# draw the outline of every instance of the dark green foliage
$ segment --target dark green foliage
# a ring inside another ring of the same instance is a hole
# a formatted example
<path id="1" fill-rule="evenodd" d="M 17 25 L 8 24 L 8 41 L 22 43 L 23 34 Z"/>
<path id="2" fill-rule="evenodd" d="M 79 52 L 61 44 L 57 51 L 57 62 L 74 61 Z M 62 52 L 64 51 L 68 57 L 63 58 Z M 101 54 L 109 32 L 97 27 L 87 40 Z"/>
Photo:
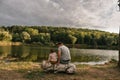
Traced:
<path id="1" fill-rule="evenodd" d="M 12 41 L 15 42 L 22 42 L 22 39 L 19 33 L 14 33 L 12 36 Z"/>
<path id="2" fill-rule="evenodd" d="M 97 30 L 93 30 L 78 28 L 74 28 L 60 27 L 44 26 L 18 26 L 14 25 L 16 26 L 11 26 L 7 27 L 1 26 L 0 29 L 1 31 L 5 31 L 10 33 L 8 34 L 12 34 L 12 41 L 15 42 L 19 42 L 17 41 L 22 42 L 22 41 L 24 42 L 28 42 L 29 40 L 29 44 L 31 41 L 31 43 L 35 42 L 40 43 L 44 45 L 46 44 L 49 45 L 49 44 L 59 42 L 59 41 L 64 43 L 67 44 L 71 44 L 75 45 L 76 43 L 76 45 L 81 44 L 85 44 L 89 46 L 94 46 L 92 47 L 97 48 L 99 46 L 109 46 L 109 47 L 113 46 L 117 46 L 118 44 L 118 34 L 114 33 L 111 33 Z M 21 33 L 22 35 L 24 31 L 24 37 L 21 37 Z"/>

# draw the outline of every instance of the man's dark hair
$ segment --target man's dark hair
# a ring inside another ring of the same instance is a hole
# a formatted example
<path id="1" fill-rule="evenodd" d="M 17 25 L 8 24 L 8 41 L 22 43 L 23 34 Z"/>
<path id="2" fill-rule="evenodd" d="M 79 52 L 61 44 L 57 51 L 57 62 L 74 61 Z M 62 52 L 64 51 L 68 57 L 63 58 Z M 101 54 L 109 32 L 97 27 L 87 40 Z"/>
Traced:
<path id="1" fill-rule="evenodd" d="M 59 45 L 64 44 L 62 42 L 58 42 L 57 45 Z"/>

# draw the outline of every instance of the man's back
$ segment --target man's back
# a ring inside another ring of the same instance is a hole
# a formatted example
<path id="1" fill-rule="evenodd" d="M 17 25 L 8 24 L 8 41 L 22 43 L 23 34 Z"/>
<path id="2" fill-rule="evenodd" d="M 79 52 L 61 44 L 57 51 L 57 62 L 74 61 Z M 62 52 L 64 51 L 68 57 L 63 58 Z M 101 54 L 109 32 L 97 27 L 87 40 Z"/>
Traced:
<path id="1" fill-rule="evenodd" d="M 67 47 L 63 45 L 61 46 L 57 49 L 61 52 L 61 56 L 60 60 L 71 60 L 71 57 L 70 52 L 68 48 L 69 47 Z"/>

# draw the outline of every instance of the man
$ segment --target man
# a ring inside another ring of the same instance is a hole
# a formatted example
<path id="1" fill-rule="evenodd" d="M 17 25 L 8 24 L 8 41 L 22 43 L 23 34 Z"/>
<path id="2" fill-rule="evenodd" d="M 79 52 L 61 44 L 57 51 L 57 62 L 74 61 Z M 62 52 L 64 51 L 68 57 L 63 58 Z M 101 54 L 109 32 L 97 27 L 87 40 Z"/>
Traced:
<path id="1" fill-rule="evenodd" d="M 62 44 L 64 43 L 59 42 L 58 44 L 57 42 L 58 50 L 58 65 L 59 63 L 64 64 L 68 64 L 69 63 L 71 59 L 70 50 L 68 49 L 69 48 L 64 45 Z"/>

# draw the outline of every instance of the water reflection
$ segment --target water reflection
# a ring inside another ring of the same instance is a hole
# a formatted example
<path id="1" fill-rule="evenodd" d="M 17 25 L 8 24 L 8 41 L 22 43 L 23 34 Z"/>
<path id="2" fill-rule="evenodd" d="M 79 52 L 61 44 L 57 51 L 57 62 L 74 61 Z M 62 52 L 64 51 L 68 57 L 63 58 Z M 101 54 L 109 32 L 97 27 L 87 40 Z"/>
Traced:
<path id="1" fill-rule="evenodd" d="M 49 48 L 37 47 L 39 46 L 35 47 L 37 46 L 12 46 L 11 54 L 11 58 L 12 57 L 18 58 L 20 61 L 40 61 L 44 59 L 47 59 L 49 51 Z"/>
<path id="2" fill-rule="evenodd" d="M 47 59 L 48 57 L 49 52 L 50 48 L 46 47 L 34 46 L 0 46 L 0 59 L 3 59 L 14 58 L 15 61 L 41 61 Z M 102 50 L 86 49 L 78 49 L 72 48 L 71 50 L 70 48 L 72 58 L 72 62 L 92 62 L 90 61 L 94 62 L 107 61 L 109 61 L 110 59 L 114 59 L 118 60 L 118 51 L 110 50 Z"/>

